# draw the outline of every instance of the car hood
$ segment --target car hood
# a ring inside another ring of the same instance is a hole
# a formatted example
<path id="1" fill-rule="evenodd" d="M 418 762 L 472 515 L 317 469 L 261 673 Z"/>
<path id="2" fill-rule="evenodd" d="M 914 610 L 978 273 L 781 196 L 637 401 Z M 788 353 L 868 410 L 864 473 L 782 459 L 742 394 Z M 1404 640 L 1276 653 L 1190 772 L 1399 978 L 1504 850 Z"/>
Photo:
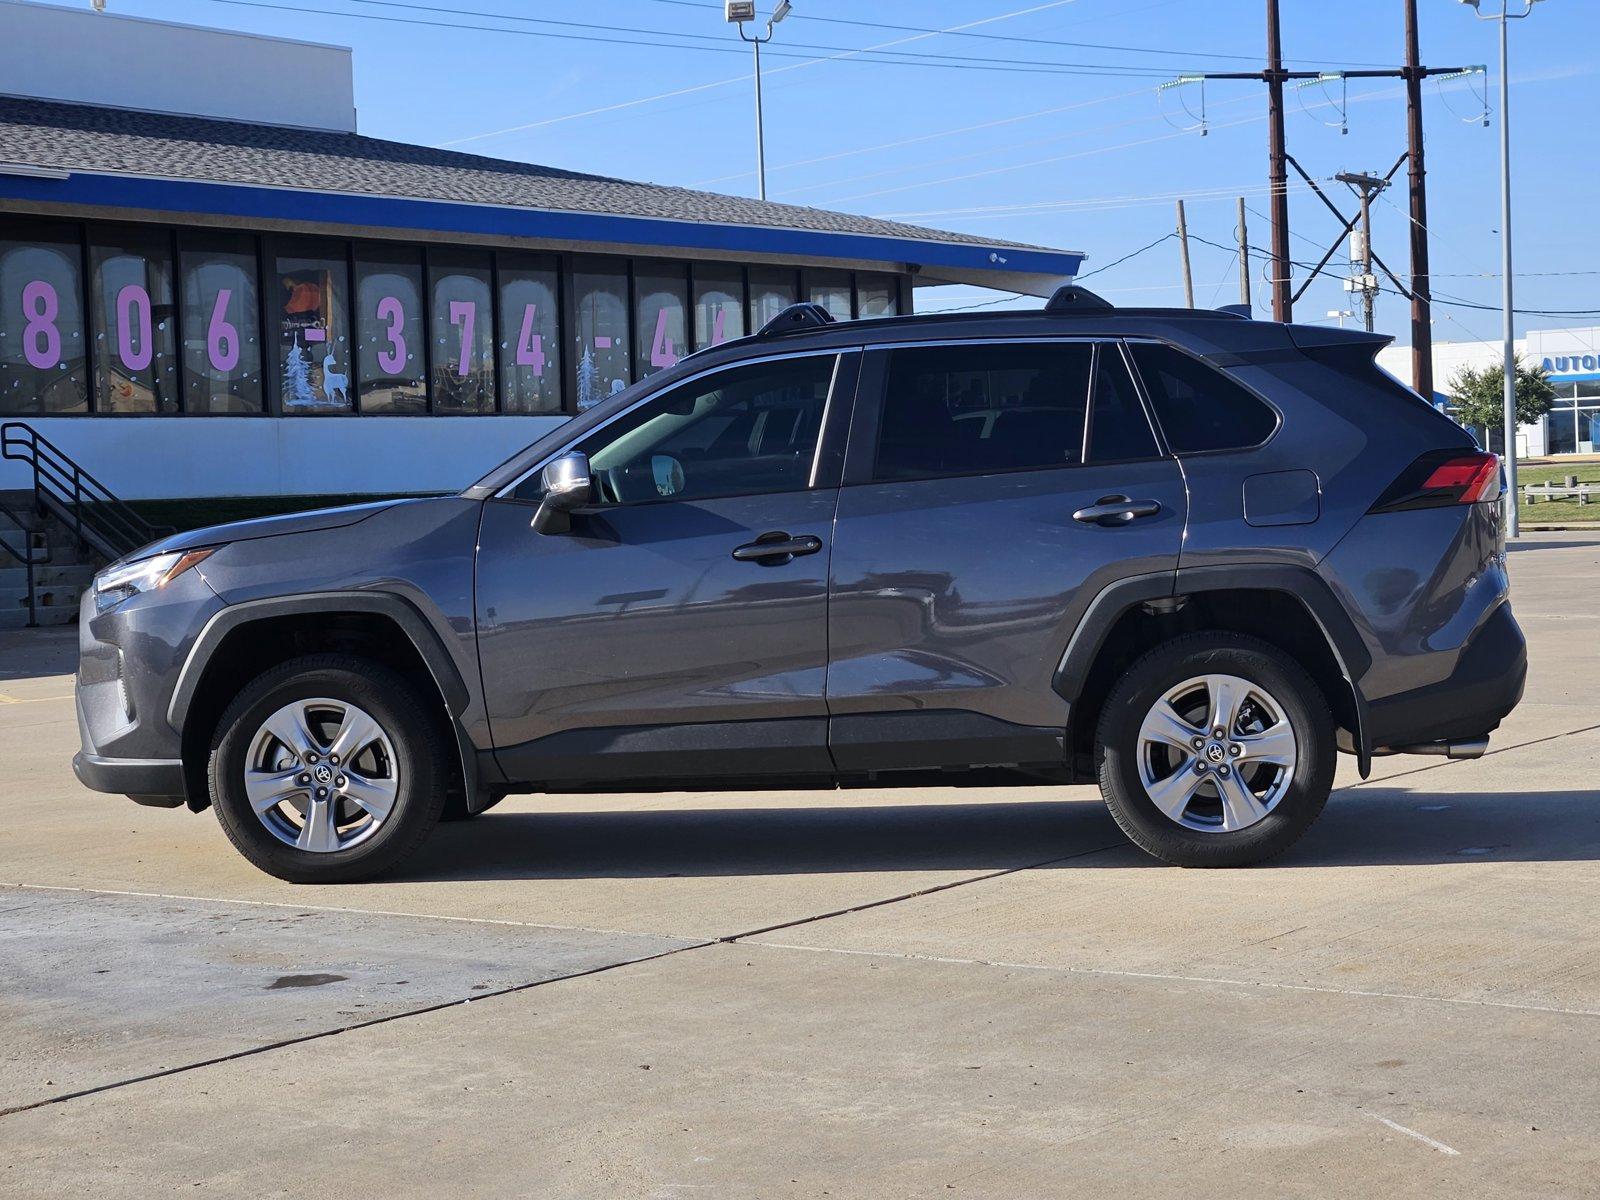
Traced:
<path id="1" fill-rule="evenodd" d="M 415 503 L 419 501 L 402 499 L 373 502 L 264 517 L 204 527 L 176 534 L 149 544 L 127 557 L 131 560 L 176 550 L 184 550 L 276 536 L 333 529 L 356 524 L 397 505 Z"/>

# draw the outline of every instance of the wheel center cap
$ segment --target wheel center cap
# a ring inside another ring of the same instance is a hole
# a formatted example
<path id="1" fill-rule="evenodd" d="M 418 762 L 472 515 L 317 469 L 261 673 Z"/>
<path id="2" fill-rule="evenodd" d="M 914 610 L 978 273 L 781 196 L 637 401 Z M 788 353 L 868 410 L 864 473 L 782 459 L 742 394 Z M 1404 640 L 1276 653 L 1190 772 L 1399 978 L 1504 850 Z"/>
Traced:
<path id="1" fill-rule="evenodd" d="M 318 764 L 314 770 L 314 776 L 318 783 L 325 784 L 329 782 L 333 776 L 332 770 L 325 764 Z"/>
<path id="2" fill-rule="evenodd" d="M 1214 742 L 1210 742 L 1207 746 L 1205 752 L 1206 758 L 1214 764 L 1220 764 L 1225 760 L 1226 754 L 1225 748 L 1220 743 Z"/>

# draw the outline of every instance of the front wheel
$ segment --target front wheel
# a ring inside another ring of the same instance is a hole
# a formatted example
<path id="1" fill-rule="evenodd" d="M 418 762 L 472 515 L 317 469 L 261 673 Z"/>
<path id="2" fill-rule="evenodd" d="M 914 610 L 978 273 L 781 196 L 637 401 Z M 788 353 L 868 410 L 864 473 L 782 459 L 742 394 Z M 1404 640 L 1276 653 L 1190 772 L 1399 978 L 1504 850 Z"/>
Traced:
<path id="1" fill-rule="evenodd" d="M 379 664 L 347 655 L 327 654 L 300 658 L 269 670 L 247 684 L 221 716 L 209 762 L 210 792 L 220 823 L 235 847 L 257 867 L 279 878 L 300 883 L 352 882 L 381 874 L 412 852 L 440 818 L 448 776 L 441 735 L 413 687 L 401 676 Z"/>
<path id="2" fill-rule="evenodd" d="M 1242 866 L 1270 858 L 1291 846 L 1319 815 L 1331 791 L 1336 753 L 1332 718 L 1320 690 L 1302 668 L 1271 644 L 1239 634 L 1203 633 L 1181 636 L 1148 652 L 1129 669 L 1105 701 L 1096 735 L 1101 792 L 1119 826 L 1139 847 L 1165 862 L 1192 867 Z"/>

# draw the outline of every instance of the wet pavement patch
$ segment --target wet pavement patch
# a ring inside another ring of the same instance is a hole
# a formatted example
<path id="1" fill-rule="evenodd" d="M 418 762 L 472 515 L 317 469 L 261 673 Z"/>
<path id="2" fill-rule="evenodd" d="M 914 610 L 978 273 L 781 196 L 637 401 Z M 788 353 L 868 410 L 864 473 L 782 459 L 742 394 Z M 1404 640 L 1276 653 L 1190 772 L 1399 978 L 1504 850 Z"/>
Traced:
<path id="1" fill-rule="evenodd" d="M 283 974 L 266 987 L 266 990 L 277 990 L 282 989 L 316 987 L 347 980 L 349 976 L 333 973 Z"/>

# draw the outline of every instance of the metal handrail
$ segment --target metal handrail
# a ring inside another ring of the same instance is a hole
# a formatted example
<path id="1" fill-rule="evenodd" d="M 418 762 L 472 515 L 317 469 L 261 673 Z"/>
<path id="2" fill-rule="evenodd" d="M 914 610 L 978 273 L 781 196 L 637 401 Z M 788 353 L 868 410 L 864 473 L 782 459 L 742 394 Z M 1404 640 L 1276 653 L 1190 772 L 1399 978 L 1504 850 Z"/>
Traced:
<path id="1" fill-rule="evenodd" d="M 124 501 L 48 439 L 25 422 L 13 421 L 0 424 L 0 457 L 26 462 L 32 467 L 35 505 L 42 512 L 51 507 L 70 525 L 80 544 L 96 543 L 98 548 L 116 558 L 174 531 L 171 526 L 157 526 L 143 519 Z"/>
<path id="2" fill-rule="evenodd" d="M 47 544 L 43 556 L 36 556 L 32 540 L 32 531 L 27 528 L 22 519 L 5 506 L 0 504 L 0 515 L 11 521 L 22 535 L 23 545 L 26 551 L 25 555 L 0 539 L 0 549 L 25 568 L 28 615 L 28 628 L 37 627 L 37 607 L 35 567 L 50 561 L 50 552 Z"/>

